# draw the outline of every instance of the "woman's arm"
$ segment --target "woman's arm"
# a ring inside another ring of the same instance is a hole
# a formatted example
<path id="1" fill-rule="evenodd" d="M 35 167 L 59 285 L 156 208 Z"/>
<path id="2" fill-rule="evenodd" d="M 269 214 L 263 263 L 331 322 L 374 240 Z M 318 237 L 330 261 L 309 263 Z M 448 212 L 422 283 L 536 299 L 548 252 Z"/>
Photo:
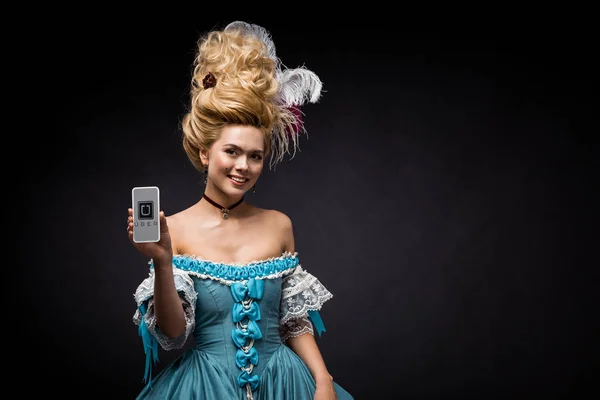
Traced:
<path id="1" fill-rule="evenodd" d="M 183 334 L 186 330 L 186 324 L 185 313 L 182 301 L 176 289 L 174 278 L 172 262 L 172 258 L 177 248 L 174 238 L 178 226 L 175 216 L 168 217 L 168 224 L 166 216 L 161 223 L 161 240 L 166 237 L 163 255 L 154 261 L 155 274 L 154 291 L 154 307 L 157 324 L 163 334 L 171 338 L 176 338 Z"/>
<path id="2" fill-rule="evenodd" d="M 184 309 L 182 305 L 182 301 L 175 287 L 174 277 L 172 263 L 172 257 L 154 261 L 155 274 L 154 289 L 154 306 L 157 324 L 163 334 L 171 338 L 177 338 L 185 332 L 186 328 L 186 322 Z"/>
<path id="3" fill-rule="evenodd" d="M 309 333 L 306 333 L 296 337 L 290 337 L 287 341 L 288 346 L 304 361 L 317 385 L 317 389 L 321 388 L 333 391 L 333 379 L 326 367 L 324 360 L 313 335 Z M 293 231 L 293 226 L 291 220 L 285 214 L 281 214 L 280 223 L 283 240 L 283 251 L 287 251 L 293 253 L 295 250 L 295 243 Z"/>
<path id="4" fill-rule="evenodd" d="M 153 298 L 154 306 L 154 312 L 156 319 L 156 323 L 161 330 L 162 334 L 170 338 L 177 338 L 186 331 L 186 324 L 185 313 L 182 302 L 175 285 L 175 281 L 172 263 L 173 254 L 176 248 L 175 244 L 172 240 L 166 216 L 162 210 L 159 215 L 161 231 L 160 232 L 160 242 L 138 243 L 133 242 L 133 210 L 129 207 L 128 228 L 129 240 L 140 252 L 153 260 L 154 268 Z M 172 217 L 170 217 L 168 222 L 172 222 Z"/>
<path id="5" fill-rule="evenodd" d="M 309 333 L 306 333 L 300 336 L 289 338 L 287 342 L 288 346 L 303 360 L 309 369 L 316 383 L 317 387 L 328 387 L 333 385 L 333 379 L 327 369 L 323 358 L 313 335 Z"/>

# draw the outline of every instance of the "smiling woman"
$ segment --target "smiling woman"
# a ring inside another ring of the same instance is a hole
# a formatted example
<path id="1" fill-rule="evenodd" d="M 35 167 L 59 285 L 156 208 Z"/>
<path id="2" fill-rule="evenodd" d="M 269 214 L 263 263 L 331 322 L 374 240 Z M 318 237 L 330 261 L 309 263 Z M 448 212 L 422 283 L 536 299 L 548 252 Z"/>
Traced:
<path id="1" fill-rule="evenodd" d="M 254 186 L 263 171 L 265 157 L 271 154 L 271 166 L 295 151 L 299 135 L 305 130 L 297 108 L 307 101 L 316 102 L 320 97 L 321 83 L 316 74 L 304 68 L 282 70 L 269 34 L 262 27 L 234 21 L 221 31 L 210 32 L 199 41 L 190 94 L 191 106 L 182 123 L 184 149 L 192 164 L 205 174 L 205 189 L 201 199 L 190 207 L 167 217 L 160 211 L 160 242 L 138 243 L 132 241 L 134 223 L 130 208 L 128 220 L 129 238 L 138 251 L 150 258 L 150 272 L 135 291 L 136 309 L 134 319 L 144 343 L 148 383 L 137 399 L 275 399 L 279 400 L 352 399 L 351 395 L 336 383 L 327 368 L 314 337 L 315 330 L 319 335 L 325 330 L 318 311 L 333 296 L 318 279 L 302 267 L 296 252 L 292 222 L 288 216 L 276 210 L 266 210 L 247 203 L 243 195 Z M 159 345 L 168 350 L 182 348 L 191 336 L 196 345 L 182 354 L 153 379 L 151 370 Z"/>
<path id="2" fill-rule="evenodd" d="M 200 150 L 200 158 L 204 166 L 204 171 L 206 175 L 206 188 L 202 198 L 220 210 L 223 219 L 228 219 L 231 211 L 243 202 L 243 194 L 256 183 L 263 169 L 264 135 L 261 130 L 253 126 L 233 125 L 223 127 L 218 138 L 212 145 L 209 150 Z M 236 198 L 241 197 L 231 205 L 225 206 L 213 199 Z"/>
<path id="3" fill-rule="evenodd" d="M 237 197 L 240 192 L 232 192 L 229 185 L 220 184 L 219 173 L 223 172 L 235 189 L 243 188 L 254 185 L 262 172 L 263 168 L 264 134 L 260 129 L 250 126 L 231 125 L 223 128 L 218 140 L 214 142 L 210 150 L 201 150 L 201 159 L 208 172 L 206 192 L 213 192 L 222 191 L 230 197 Z M 221 196 L 221 193 L 212 193 L 216 196 Z"/>

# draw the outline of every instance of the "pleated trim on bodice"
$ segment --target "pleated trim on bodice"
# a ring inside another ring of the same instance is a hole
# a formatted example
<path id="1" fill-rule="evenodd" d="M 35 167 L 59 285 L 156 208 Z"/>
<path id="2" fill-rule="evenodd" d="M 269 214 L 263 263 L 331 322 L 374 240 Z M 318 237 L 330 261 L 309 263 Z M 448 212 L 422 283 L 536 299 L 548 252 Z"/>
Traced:
<path id="1" fill-rule="evenodd" d="M 235 328 L 231 331 L 232 339 L 237 349 L 235 356 L 235 362 L 240 371 L 237 377 L 237 383 L 241 388 L 246 390 L 247 399 L 253 399 L 253 394 L 259 386 L 260 378 L 254 371 L 254 367 L 258 364 L 260 356 L 254 345 L 255 341 L 262 339 L 262 333 L 257 322 L 261 319 L 261 311 L 259 301 L 263 298 L 264 288 L 264 279 L 274 279 L 292 274 L 300 266 L 297 253 L 286 252 L 277 257 L 242 264 L 228 263 L 219 263 L 191 255 L 183 254 L 174 255 L 172 263 L 177 269 L 202 279 L 212 279 L 229 286 L 234 302 L 232 312 L 232 317 Z M 154 268 L 151 260 L 149 268 Z"/>
<path id="2" fill-rule="evenodd" d="M 240 264 L 230 263 L 221 263 L 215 262 L 191 255 L 179 254 L 173 256 L 173 263 L 175 267 L 203 279 L 213 279 L 230 286 L 234 282 L 246 281 L 250 279 L 274 279 L 292 273 L 295 268 L 299 266 L 299 259 L 297 253 L 286 252 L 280 256 L 252 262 Z M 153 268 L 153 264 L 150 260 L 150 268 Z"/>

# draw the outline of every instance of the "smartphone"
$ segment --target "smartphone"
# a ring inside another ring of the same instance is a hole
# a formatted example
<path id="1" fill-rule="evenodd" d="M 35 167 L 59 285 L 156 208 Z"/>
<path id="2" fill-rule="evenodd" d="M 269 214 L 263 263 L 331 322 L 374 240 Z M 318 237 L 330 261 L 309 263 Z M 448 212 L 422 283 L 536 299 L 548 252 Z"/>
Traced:
<path id="1" fill-rule="evenodd" d="M 148 186 L 144 187 L 133 187 L 132 192 L 133 228 L 133 241 L 139 243 L 158 242 L 160 239 L 160 220 L 159 216 L 160 210 L 160 192 L 158 187 L 154 186 Z"/>

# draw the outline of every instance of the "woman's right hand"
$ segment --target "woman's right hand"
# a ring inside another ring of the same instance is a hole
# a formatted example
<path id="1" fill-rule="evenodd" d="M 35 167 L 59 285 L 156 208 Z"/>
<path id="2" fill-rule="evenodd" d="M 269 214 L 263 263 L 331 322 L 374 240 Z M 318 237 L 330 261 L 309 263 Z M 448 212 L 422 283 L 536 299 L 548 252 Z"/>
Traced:
<path id="1" fill-rule="evenodd" d="M 152 259 L 155 261 L 163 261 L 170 265 L 173 254 L 171 240 L 166 218 L 163 211 L 160 211 L 159 217 L 160 223 L 160 241 L 156 242 L 142 243 L 137 243 L 133 241 L 133 233 L 134 225 L 132 208 L 128 208 L 128 220 L 127 227 L 128 237 L 130 241 L 139 252 Z"/>

